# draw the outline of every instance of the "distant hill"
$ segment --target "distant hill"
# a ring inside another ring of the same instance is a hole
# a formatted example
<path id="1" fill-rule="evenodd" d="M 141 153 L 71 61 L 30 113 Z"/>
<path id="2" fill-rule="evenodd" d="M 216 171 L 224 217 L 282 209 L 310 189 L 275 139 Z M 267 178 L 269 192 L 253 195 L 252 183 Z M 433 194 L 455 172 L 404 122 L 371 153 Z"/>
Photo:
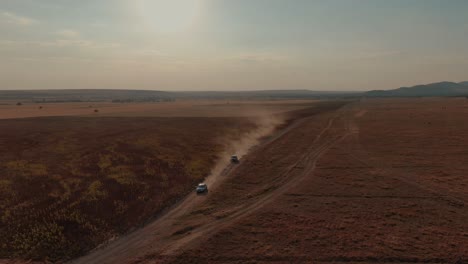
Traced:
<path id="1" fill-rule="evenodd" d="M 440 82 L 438 83 L 433 83 L 425 85 L 419 85 L 411 87 L 402 87 L 397 89 L 391 90 L 374 90 L 366 92 L 362 95 L 372 97 L 415 97 L 446 96 L 468 96 L 468 82 L 462 82 L 458 83 L 450 82 Z"/>
<path id="2" fill-rule="evenodd" d="M 237 99 L 247 99 L 251 98 L 256 99 L 286 99 L 290 98 L 294 99 L 307 98 L 322 98 L 337 97 L 344 96 L 348 94 L 355 94 L 352 92 L 322 91 L 301 90 L 258 90 L 254 91 L 206 91 L 184 92 L 180 92 L 174 93 L 174 96 L 180 98 L 207 98 L 220 99 L 224 98 Z"/>
<path id="3" fill-rule="evenodd" d="M 468 96 L 468 81 L 458 83 L 452 82 L 443 82 L 420 85 L 409 87 L 403 87 L 391 90 L 374 90 L 366 92 L 321 91 L 303 90 L 267 90 L 245 91 L 188 91 L 172 92 L 152 90 L 133 90 L 99 89 L 73 89 L 51 90 L 0 90 L 0 100 L 20 101 L 39 102 L 43 103 L 52 102 L 83 102 L 102 101 L 125 102 L 151 102 L 170 101 L 178 99 L 253 99 L 257 100 L 268 99 L 325 99 L 342 98 L 371 97 L 420 97 L 443 96 Z"/>
<path id="4" fill-rule="evenodd" d="M 15 100 L 26 101 L 49 102 L 69 102 L 92 101 L 117 101 L 122 100 L 145 101 L 169 99 L 173 97 L 171 92 L 139 90 L 115 90 L 93 89 L 63 89 L 61 90 L 0 90 L 0 100 Z"/>
<path id="5" fill-rule="evenodd" d="M 46 103 L 49 102 L 78 102 L 101 101 L 128 102 L 147 102 L 168 101 L 178 99 L 277 99 L 324 98 L 330 98 L 341 97 L 354 93 L 350 92 L 317 91 L 305 90 L 270 90 L 248 91 L 196 91 L 172 92 L 148 90 L 120 90 L 92 89 L 65 89 L 61 90 L 0 90 L 0 100 L 10 100 L 40 102 Z"/>

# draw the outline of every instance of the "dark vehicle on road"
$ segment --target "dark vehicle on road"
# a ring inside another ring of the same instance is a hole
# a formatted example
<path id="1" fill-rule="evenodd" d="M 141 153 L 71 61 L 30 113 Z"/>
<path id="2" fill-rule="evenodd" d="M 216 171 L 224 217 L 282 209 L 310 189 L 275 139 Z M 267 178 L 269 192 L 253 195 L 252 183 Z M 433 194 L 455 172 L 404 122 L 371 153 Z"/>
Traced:
<path id="1" fill-rule="evenodd" d="M 230 159 L 231 163 L 239 163 L 239 159 L 238 159 L 237 155 L 232 155 Z"/>
<path id="2" fill-rule="evenodd" d="M 207 193 L 208 191 L 208 189 L 207 184 L 203 183 L 200 183 L 196 188 L 196 193 L 198 194 Z"/>

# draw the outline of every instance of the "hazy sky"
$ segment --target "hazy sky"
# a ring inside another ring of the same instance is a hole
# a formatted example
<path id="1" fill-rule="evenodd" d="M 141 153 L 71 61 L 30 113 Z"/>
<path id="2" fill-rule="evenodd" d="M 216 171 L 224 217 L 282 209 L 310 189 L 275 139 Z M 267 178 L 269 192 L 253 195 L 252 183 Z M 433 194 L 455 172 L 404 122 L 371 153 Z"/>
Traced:
<path id="1" fill-rule="evenodd" d="M 453 81 L 468 80 L 468 0 L 204 0 L 0 0 L 0 89 L 116 88 L 124 89 L 193 90 L 306 89 L 321 90 L 352 90 L 385 89 L 444 80 Z"/>

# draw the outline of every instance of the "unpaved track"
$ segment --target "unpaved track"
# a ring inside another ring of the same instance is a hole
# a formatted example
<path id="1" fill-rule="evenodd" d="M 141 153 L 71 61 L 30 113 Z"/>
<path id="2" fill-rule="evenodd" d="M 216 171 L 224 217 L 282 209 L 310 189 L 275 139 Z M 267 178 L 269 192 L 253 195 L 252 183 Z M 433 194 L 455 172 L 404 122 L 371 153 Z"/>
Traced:
<path id="1" fill-rule="evenodd" d="M 330 133 L 330 129 L 335 125 L 335 119 L 344 119 L 347 109 L 342 109 L 328 116 L 328 122 L 312 142 L 305 142 L 307 149 L 297 158 L 296 162 L 287 166 L 274 177 L 278 181 L 264 183 L 265 192 L 246 200 L 241 206 L 226 207 L 227 215 L 214 221 L 212 217 L 194 220 L 186 217 L 194 209 L 202 205 L 208 196 L 198 196 L 191 194 L 167 213 L 147 226 L 110 243 L 106 246 L 72 262 L 73 263 L 127 263 L 144 261 L 159 256 L 172 256 L 178 254 L 193 243 L 207 238 L 222 228 L 251 214 L 298 184 L 305 178 L 311 175 L 315 168 L 317 160 L 330 148 L 353 132 L 344 126 L 340 133 Z M 297 121 L 284 130 L 262 144 L 262 148 L 269 148 L 274 146 L 274 142 L 293 130 L 301 130 L 306 122 L 314 122 L 309 116 Z M 242 168 L 245 172 L 242 161 L 239 165 L 227 167 L 219 177 L 219 179 L 228 178 Z M 250 155 L 255 157 L 256 148 Z M 185 229 L 177 229 L 181 226 L 185 226 Z M 221 183 L 217 180 L 215 187 Z"/>
<path id="2" fill-rule="evenodd" d="M 172 255 L 176 254 L 178 250 L 188 244 L 192 241 L 202 236 L 207 237 L 225 226 L 242 218 L 247 216 L 284 193 L 297 184 L 305 177 L 311 175 L 316 166 L 316 162 L 320 156 L 336 143 L 348 135 L 347 133 L 327 140 L 321 141 L 320 139 L 323 134 L 326 133 L 332 124 L 334 119 L 330 119 L 329 123 L 317 137 L 315 142 L 311 146 L 308 151 L 293 164 L 289 168 L 281 178 L 285 178 L 285 182 L 279 182 L 280 186 L 272 191 L 246 205 L 242 208 L 227 217 L 212 223 L 196 229 L 189 234 L 171 243 L 161 251 L 161 255 Z M 296 169 L 299 164 L 303 164 L 302 173 L 296 176 L 288 177 L 291 172 Z"/>
<path id="3" fill-rule="evenodd" d="M 190 230 L 163 238 L 165 242 L 134 261 L 138 263 L 170 263 L 174 264 L 197 263 L 372 263 L 455 263 L 458 259 L 467 260 L 466 210 L 461 202 L 467 201 L 465 192 L 447 188 L 456 184 L 438 184 L 444 178 L 442 174 L 433 181 L 431 175 L 441 172 L 452 173 L 459 184 L 466 187 L 466 168 L 459 160 L 458 168 L 465 170 L 445 170 L 452 165 L 454 159 L 428 162 L 426 158 L 434 158 L 420 150 L 422 142 L 429 143 L 434 148 L 442 150 L 444 154 L 457 156 L 465 152 L 467 143 L 457 136 L 456 144 L 463 143 L 462 147 L 444 149 L 444 143 L 434 142 L 429 139 L 437 135 L 449 136 L 451 131 L 457 131 L 457 135 L 463 135 L 468 128 L 458 129 L 459 122 L 452 122 L 451 127 L 429 128 L 415 124 L 428 110 L 420 107 L 418 120 L 402 116 L 406 111 L 398 112 L 389 116 L 387 108 L 380 110 L 369 104 L 357 103 L 346 107 L 345 111 L 338 111 L 336 115 L 323 120 L 311 119 L 276 140 L 274 144 L 258 153 L 253 162 L 243 160 L 245 166 L 219 187 L 226 195 L 214 192 L 199 209 L 202 213 L 190 213 L 178 226 L 178 230 L 191 226 Z M 425 117 L 429 122 L 446 124 L 447 120 L 438 113 Z M 414 137 L 414 132 L 424 133 L 425 138 Z M 227 214 L 217 218 L 221 210 L 228 210 Z M 323 130 L 315 129 L 311 124 L 318 121 L 317 127 Z M 369 109 L 369 113 L 361 116 L 362 111 Z M 425 164 L 429 169 L 420 169 Z"/>

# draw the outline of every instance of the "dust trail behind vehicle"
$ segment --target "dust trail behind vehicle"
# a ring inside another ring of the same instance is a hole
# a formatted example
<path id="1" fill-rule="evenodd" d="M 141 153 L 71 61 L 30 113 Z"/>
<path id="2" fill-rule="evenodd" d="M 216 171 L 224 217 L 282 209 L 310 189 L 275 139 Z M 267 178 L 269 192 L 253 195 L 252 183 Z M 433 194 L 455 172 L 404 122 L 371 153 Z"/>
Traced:
<path id="1" fill-rule="evenodd" d="M 277 128 L 285 123 L 287 119 L 285 114 L 281 114 L 274 115 L 264 113 L 250 118 L 255 127 L 253 130 L 237 135 L 238 139 L 234 140 L 230 137 L 226 136 L 219 139 L 220 142 L 223 146 L 224 151 L 220 155 L 218 161 L 211 171 L 210 175 L 206 178 L 205 183 L 211 186 L 215 184 L 218 176 L 223 174 L 227 174 L 235 165 L 231 164 L 230 159 L 231 155 L 236 155 L 240 159 L 249 152 L 251 148 L 259 144 L 261 140 L 267 136 L 272 134 Z"/>

